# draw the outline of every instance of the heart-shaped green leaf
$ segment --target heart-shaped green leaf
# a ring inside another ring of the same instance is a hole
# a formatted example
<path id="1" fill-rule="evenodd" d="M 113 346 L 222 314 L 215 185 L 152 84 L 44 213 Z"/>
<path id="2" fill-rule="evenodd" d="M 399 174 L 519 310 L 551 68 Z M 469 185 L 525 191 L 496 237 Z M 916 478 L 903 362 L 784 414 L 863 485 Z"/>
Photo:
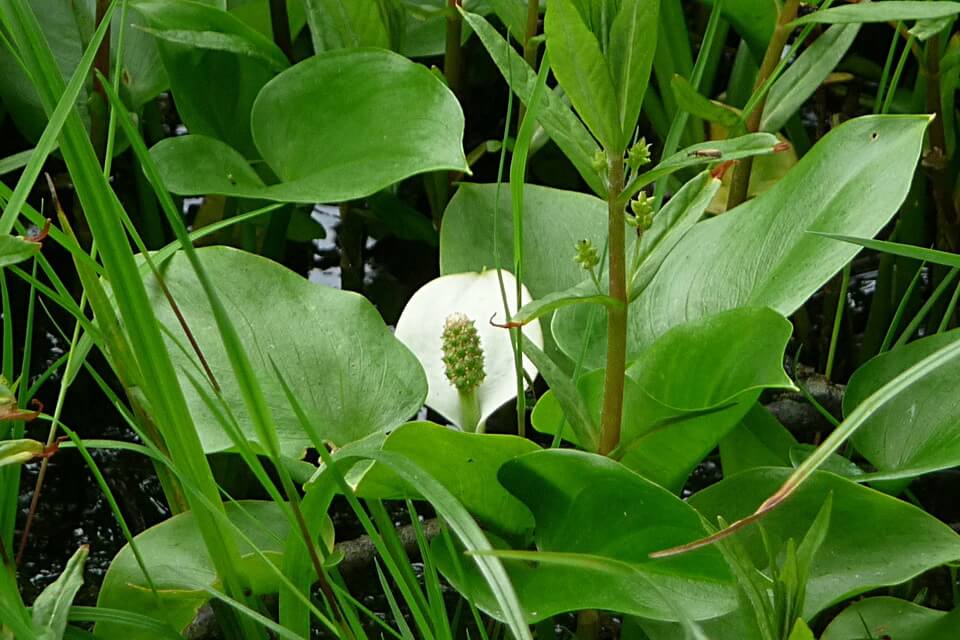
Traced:
<path id="1" fill-rule="evenodd" d="M 960 438 L 958 434 L 960 401 L 955 393 L 957 377 L 960 373 L 960 357 L 914 383 L 906 390 L 886 402 L 853 437 L 853 443 L 864 457 L 871 462 L 880 474 L 895 474 L 903 478 L 960 465 Z M 939 349 L 960 339 L 960 329 L 946 333 L 927 337 L 875 357 L 857 370 L 851 378 L 844 399 L 844 412 L 847 416 L 866 398 L 902 372 Z"/>
<path id="2" fill-rule="evenodd" d="M 138 613 L 166 622 L 179 633 L 183 631 L 210 596 L 203 588 L 219 586 L 219 579 L 209 558 L 193 514 L 188 512 L 175 516 L 137 535 L 135 539 L 160 600 L 155 597 L 129 545 L 124 546 L 110 564 L 98 598 L 98 606 Z M 242 501 L 225 505 L 227 516 L 273 564 L 279 566 L 283 545 L 289 533 L 289 526 L 278 505 L 271 502 Z M 239 542 L 242 564 L 238 569 L 246 577 L 253 592 L 260 595 L 276 592 L 279 582 L 276 575 L 248 544 Z M 147 640 L 153 638 L 152 631 L 112 622 L 99 622 L 96 628 L 96 637 L 108 640 Z M 329 547 L 333 545 L 333 526 L 326 518 L 321 527 L 321 541 Z"/>
<path id="3" fill-rule="evenodd" d="M 406 457 L 445 486 L 458 501 L 482 524 L 501 535 L 517 535 L 531 532 L 534 520 L 527 508 L 497 482 L 497 473 L 504 462 L 539 448 L 527 439 L 509 435 L 468 433 L 428 422 L 413 422 L 401 426 L 389 434 L 381 446 L 382 450 L 395 452 Z M 371 466 L 357 465 L 347 479 L 354 486 L 358 496 L 365 498 L 395 499 L 405 497 L 420 498 L 417 487 L 411 487 L 386 466 L 375 464 Z"/>
<path id="4" fill-rule="evenodd" d="M 178 112 L 190 132 L 214 137 L 230 145 L 247 158 L 253 159 L 259 157 L 252 138 L 250 122 L 251 108 L 260 90 L 276 73 L 290 65 L 285 56 L 273 42 L 226 11 L 192 0 L 169 2 L 162 0 L 136 0 L 136 9 L 149 26 L 149 33 L 154 36 L 168 77 Z"/>
<path id="5" fill-rule="evenodd" d="M 769 309 L 744 308 L 723 313 L 675 328 L 656 341 L 628 370 L 621 444 L 614 453 L 626 466 L 674 491 L 679 491 L 690 472 L 742 418 L 765 388 L 793 388 L 782 367 L 783 354 L 791 332 L 790 322 Z M 554 434 L 562 423 L 563 415 L 553 393 L 548 391 L 539 401 L 533 414 L 533 424 L 539 430 Z M 595 419 L 601 408 L 603 370 L 597 370 L 581 378 L 580 390 Z M 567 439 L 573 440 L 569 426 L 564 432 Z"/>
<path id="6" fill-rule="evenodd" d="M 310 414 L 321 417 L 316 422 L 323 436 L 339 446 L 400 424 L 419 409 L 427 392 L 424 374 L 415 357 L 392 335 L 371 303 L 361 296 L 316 285 L 266 258 L 223 247 L 211 247 L 198 250 L 204 266 L 233 320 L 255 370 L 261 373 L 260 382 L 276 422 L 282 452 L 297 459 L 312 442 L 291 409 L 272 370 L 271 360 L 275 362 Z M 178 253 L 163 268 L 164 279 L 197 341 L 243 431 L 251 441 L 257 440 L 206 298 L 187 259 Z M 168 343 L 170 354 L 177 368 L 203 380 L 197 359 L 184 337 L 182 328 L 152 276 L 147 276 L 148 289 L 158 318 L 181 344 Z M 181 383 L 195 418 L 206 453 L 232 449 L 232 443 L 195 389 L 184 377 Z"/>
<path id="7" fill-rule="evenodd" d="M 825 136 L 770 190 L 725 214 L 695 225 L 664 261 L 653 280 L 629 309 L 629 346 L 631 358 L 671 327 L 727 309 L 749 306 L 767 306 L 786 316 L 792 313 L 858 252 L 807 232 L 813 230 L 868 237 L 876 234 L 899 208 L 911 184 L 929 118 L 925 116 L 869 116 L 848 121 Z M 580 354 L 583 326 L 570 314 L 560 312 L 553 325 L 554 335 L 566 354 Z M 602 366 L 604 355 L 602 337 L 590 344 L 586 361 L 591 366 Z"/>
<path id="8" fill-rule="evenodd" d="M 732 609 L 736 603 L 726 565 L 716 548 L 665 561 L 653 561 L 646 555 L 667 540 L 693 539 L 703 531 L 698 514 L 678 498 L 606 457 L 568 450 L 554 449 L 525 455 L 506 463 L 500 473 L 501 482 L 533 511 L 536 521 L 535 536 L 538 550 L 563 553 L 582 560 L 581 567 L 537 562 L 535 554 L 526 562 L 504 561 L 529 621 L 541 620 L 557 613 L 585 608 L 597 608 L 671 620 L 677 619 L 676 606 L 695 619 L 714 617 Z M 482 608 L 498 616 L 497 608 L 486 593 L 476 574 L 465 570 L 463 582 L 440 545 L 434 545 L 446 576 L 460 590 L 467 589 Z M 608 566 L 605 561 L 616 563 L 617 567 Z"/>
<path id="9" fill-rule="evenodd" d="M 251 118 L 254 139 L 261 154 L 282 182 L 275 199 L 337 202 L 369 195 L 400 180 L 419 173 L 442 170 L 468 171 L 462 148 L 464 120 L 458 101 L 445 85 L 425 67 L 389 51 L 374 49 L 332 51 L 318 54 L 281 73 L 264 87 L 255 101 Z"/>
<path id="10" fill-rule="evenodd" d="M 833 505 L 828 533 L 810 568 L 803 616 L 808 619 L 829 605 L 876 587 L 901 583 L 931 568 L 960 557 L 960 537 L 946 525 L 912 505 L 826 472 L 816 472 L 788 501 L 768 514 L 758 523 L 737 534 L 759 568 L 765 567 L 768 557 L 760 533 L 761 526 L 776 550 L 790 538 L 799 541 L 815 518 L 828 495 L 832 494 Z M 688 502 L 713 523 L 721 515 L 726 522 L 733 522 L 750 514 L 784 482 L 792 469 L 762 468 L 737 474 L 694 495 Z M 910 553 L 902 553 L 903 548 L 910 548 Z"/>
<path id="11" fill-rule="evenodd" d="M 960 609 L 949 612 L 930 609 L 908 601 L 886 596 L 879 596 L 858 601 L 850 605 L 833 620 L 823 634 L 820 640 L 862 640 L 868 633 L 875 638 L 889 637 L 898 640 L 953 640 L 960 625 Z"/>
<path id="12" fill-rule="evenodd" d="M 574 261 L 576 242 L 586 238 L 596 246 L 603 246 L 606 235 L 606 205 L 601 199 L 580 193 L 530 185 L 524 185 L 524 282 L 535 299 L 575 286 L 585 279 L 586 274 Z M 513 230 L 509 189 L 501 188 L 499 204 L 496 198 L 498 190 L 495 184 L 461 184 L 445 211 L 441 235 L 440 271 L 445 274 L 494 268 L 512 268 L 514 263 L 513 246 Z M 495 261 L 495 245 L 499 250 L 500 264 Z"/>

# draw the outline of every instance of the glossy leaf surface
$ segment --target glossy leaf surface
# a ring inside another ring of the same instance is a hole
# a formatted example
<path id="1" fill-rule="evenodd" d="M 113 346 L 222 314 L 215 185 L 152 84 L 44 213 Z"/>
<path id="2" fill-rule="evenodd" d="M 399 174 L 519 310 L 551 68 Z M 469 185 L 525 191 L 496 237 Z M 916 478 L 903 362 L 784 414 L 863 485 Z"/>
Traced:
<path id="1" fill-rule="evenodd" d="M 252 109 L 252 129 L 257 148 L 282 182 L 275 199 L 337 202 L 368 195 L 414 174 L 437 170 L 467 170 L 462 148 L 464 119 L 457 98 L 425 67 L 384 49 L 338 50 L 316 55 L 280 74 L 264 87 Z"/>
<path id="2" fill-rule="evenodd" d="M 298 459 L 311 442 L 288 404 L 272 371 L 270 359 L 275 362 L 308 411 L 317 416 L 322 435 L 339 446 L 402 423 L 419 409 L 426 392 L 426 380 L 417 359 L 391 334 L 373 305 L 361 296 L 316 285 L 266 258 L 223 247 L 200 248 L 199 254 L 240 334 L 276 421 L 282 453 Z M 210 311 L 209 304 L 186 258 L 177 253 L 164 268 L 165 281 L 182 312 L 243 431 L 253 441 L 257 440 Z M 151 275 L 146 278 L 156 315 L 182 345 L 172 344 L 168 335 L 168 348 L 177 368 L 205 380 L 179 324 Z M 231 449 L 233 444 L 185 376 L 180 382 L 194 415 L 206 453 Z"/>
<path id="3" fill-rule="evenodd" d="M 960 609 L 949 613 L 924 607 L 908 601 L 886 596 L 879 596 L 861 600 L 850 605 L 831 622 L 820 640 L 859 640 L 869 633 L 877 639 L 885 635 L 898 640 L 953 640 L 960 624 Z"/>
<path id="4" fill-rule="evenodd" d="M 679 491 L 690 472 L 744 416 L 764 388 L 789 388 L 793 385 L 782 369 L 782 357 L 792 329 L 789 322 L 771 310 L 746 308 L 727 312 L 675 328 L 654 343 L 628 370 L 621 444 L 615 452 L 624 465 L 674 491 Z M 533 424 L 538 430 L 555 433 L 564 417 L 552 392 L 548 392 L 538 403 L 533 415 Z M 598 370 L 583 377 L 580 387 L 586 403 L 596 419 L 601 407 L 603 370 Z M 574 439 L 569 427 L 564 433 L 568 440 Z"/>
<path id="5" fill-rule="evenodd" d="M 388 435 L 381 446 L 382 450 L 395 452 L 407 458 L 446 487 L 469 512 L 489 529 L 504 535 L 515 535 L 529 533 L 533 526 L 533 519 L 527 508 L 499 484 L 496 475 L 504 462 L 539 449 L 529 440 L 511 435 L 466 433 L 429 422 L 414 422 L 403 425 Z M 375 464 L 371 467 L 354 467 L 354 473 L 347 477 L 360 497 L 367 498 L 393 499 L 406 497 L 420 498 L 418 488 L 409 485 L 387 467 Z"/>
<path id="6" fill-rule="evenodd" d="M 762 527 L 777 549 L 791 537 L 798 541 L 810 526 L 828 495 L 832 493 L 833 506 L 828 533 L 811 566 L 803 615 L 809 617 L 836 602 L 875 587 L 903 582 L 927 570 L 960 557 L 960 537 L 947 526 L 914 506 L 829 473 L 816 472 L 791 498 L 760 521 L 737 534 L 758 567 L 763 568 L 768 560 L 758 531 Z M 737 474 L 694 495 L 689 501 L 707 520 L 715 522 L 719 515 L 729 523 L 750 514 L 786 480 L 791 469 L 760 468 Z M 902 549 L 911 549 L 910 554 L 902 553 Z"/>
<path id="7" fill-rule="evenodd" d="M 960 400 L 956 392 L 956 382 L 960 373 L 960 357 L 955 359 L 916 382 L 883 405 L 853 437 L 854 446 L 882 473 L 896 473 L 906 477 L 960 465 L 960 412 Z M 955 331 L 927 337 L 875 357 L 857 370 L 851 378 L 844 399 L 844 412 L 846 416 L 876 390 L 910 367 L 939 349 L 960 339 L 960 331 Z"/>
<path id="8" fill-rule="evenodd" d="M 210 597 L 204 588 L 219 587 L 219 579 L 207 554 L 193 514 L 188 512 L 170 518 L 135 537 L 159 596 L 158 603 L 129 546 L 125 545 L 113 560 L 107 572 L 98 600 L 98 606 L 139 613 L 166 622 L 175 630 L 181 631 L 192 621 L 198 610 Z M 237 504 L 225 504 L 228 517 L 265 555 L 268 560 L 278 566 L 284 541 L 289 531 L 288 523 L 276 503 L 244 501 Z M 249 581 L 253 592 L 261 595 L 277 591 L 278 578 L 249 545 L 240 542 L 242 566 L 238 568 Z M 111 640 L 145 640 L 154 637 L 149 629 L 138 630 L 122 624 L 103 622 L 96 627 L 96 637 Z M 333 541 L 333 526 L 327 519 L 322 528 L 322 541 L 329 546 Z"/>
<path id="9" fill-rule="evenodd" d="M 590 607 L 633 613 L 661 619 L 677 619 L 673 607 L 678 603 L 694 619 L 720 615 L 736 606 L 726 566 L 715 548 L 667 561 L 651 561 L 646 555 L 666 540 L 691 539 L 704 530 L 696 513 L 678 498 L 608 458 L 574 451 L 556 449 L 528 454 L 505 464 L 500 474 L 501 482 L 530 508 L 536 518 L 536 542 L 538 550 L 573 554 L 591 568 L 504 560 L 528 619 L 537 621 L 556 613 Z M 468 588 L 484 609 L 496 615 L 496 609 L 473 574 L 468 574 L 468 585 L 460 583 L 455 572 L 444 571 L 457 588 Z M 611 561 L 620 567 L 608 566 L 604 561 Z M 450 568 L 450 558 L 443 562 Z"/>
<path id="10" fill-rule="evenodd" d="M 828 231 L 858 236 L 873 236 L 888 222 L 905 198 L 911 182 L 929 119 L 925 116 L 868 116 L 849 121 L 827 134 L 776 186 L 724 215 L 697 224 L 671 252 L 646 290 L 629 308 L 629 342 L 631 358 L 671 327 L 727 309 L 748 306 L 767 306 L 788 316 L 856 254 L 856 247 L 841 247 L 807 231 Z M 556 326 L 565 317 L 560 313 L 553 329 L 564 352 L 579 353 L 581 326 L 573 321 L 561 331 Z M 597 367 L 602 361 L 603 345 L 598 341 L 590 345 L 588 362 Z"/>

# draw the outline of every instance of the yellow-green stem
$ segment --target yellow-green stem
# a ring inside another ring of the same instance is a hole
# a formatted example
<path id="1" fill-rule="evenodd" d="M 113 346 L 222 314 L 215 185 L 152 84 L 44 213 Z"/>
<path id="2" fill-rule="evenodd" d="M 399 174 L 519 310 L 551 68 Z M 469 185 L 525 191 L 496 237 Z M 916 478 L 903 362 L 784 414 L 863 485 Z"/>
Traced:
<path id="1" fill-rule="evenodd" d="M 462 59 L 461 39 L 462 31 L 462 19 L 459 12 L 460 0 L 448 0 L 448 11 L 446 27 L 446 37 L 444 67 L 444 74 L 451 90 L 459 97 L 461 93 Z"/>
<path id="2" fill-rule="evenodd" d="M 461 412 L 461 423 L 462 429 L 466 432 L 472 432 L 483 431 L 479 428 L 480 418 L 480 411 L 478 398 L 476 389 L 468 390 L 459 389 L 458 392 L 460 400 Z"/>
<path id="3" fill-rule="evenodd" d="M 764 56 L 754 87 L 754 91 L 760 90 L 775 70 L 781 58 L 791 30 L 787 25 L 796 18 L 800 0 L 787 0 L 781 8 L 776 26 Z M 727 211 L 745 201 L 747 198 L 752 167 L 752 158 L 746 158 L 739 161 L 733 172 L 727 204 Z M 762 97 L 746 119 L 746 128 L 748 133 L 758 131 L 766 99 Z"/>
<path id="4" fill-rule="evenodd" d="M 616 448 L 620 439 L 627 349 L 627 309 L 625 221 L 625 207 L 618 197 L 624 187 L 624 168 L 623 153 L 612 153 L 607 151 L 609 172 L 608 178 L 609 295 L 623 304 L 607 308 L 607 352 L 600 440 L 598 453 L 606 455 Z"/>

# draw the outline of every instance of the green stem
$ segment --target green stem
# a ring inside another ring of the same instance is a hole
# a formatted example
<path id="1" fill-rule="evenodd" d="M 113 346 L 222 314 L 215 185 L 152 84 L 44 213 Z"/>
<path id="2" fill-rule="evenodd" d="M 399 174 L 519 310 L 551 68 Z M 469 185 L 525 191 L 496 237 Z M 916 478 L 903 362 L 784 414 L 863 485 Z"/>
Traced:
<path id="1" fill-rule="evenodd" d="M 927 41 L 927 79 L 926 106 L 928 112 L 936 115 L 930 126 L 930 139 L 931 149 L 926 155 L 924 164 L 930 167 L 937 219 L 937 244 L 939 248 L 955 252 L 960 250 L 960 213 L 954 203 L 953 196 L 953 182 L 946 150 L 947 149 L 940 84 L 940 75 L 941 37 L 938 33 Z"/>
<path id="2" fill-rule="evenodd" d="M 627 348 L 627 313 L 625 207 L 618 197 L 624 187 L 624 170 L 623 153 L 613 153 L 608 150 L 607 155 L 609 165 L 608 192 L 609 295 L 623 304 L 608 308 L 607 354 L 600 438 L 598 453 L 606 455 L 616 448 L 620 440 Z"/>
<path id="3" fill-rule="evenodd" d="M 539 24 L 539 0 L 528 0 L 528 7 L 526 27 L 523 42 L 524 59 L 531 68 L 536 69 L 537 55 L 538 48 L 533 39 L 538 34 Z M 522 123 L 526 112 L 526 107 L 521 103 L 518 112 L 518 123 Z"/>
<path id="4" fill-rule="evenodd" d="M 293 61 L 293 51 L 287 6 L 287 0 L 270 0 L 269 6 L 270 10 L 272 33 L 274 42 L 291 62 Z"/>
<path id="5" fill-rule="evenodd" d="M 446 41 L 444 63 L 444 73 L 449 87 L 459 98 L 461 94 L 462 60 L 461 38 L 462 32 L 462 19 L 459 11 L 460 5 L 460 0 L 448 0 L 448 11 L 446 27 Z"/>
<path id="6" fill-rule="evenodd" d="M 778 21 L 764 56 L 754 87 L 755 92 L 760 90 L 775 71 L 780 61 L 791 30 L 787 25 L 796 18 L 800 2 L 796 0 L 787 0 L 779 12 Z M 733 173 L 727 205 L 727 211 L 746 201 L 752 168 L 752 158 L 745 158 L 738 163 Z M 749 114 L 746 123 L 747 133 L 758 131 L 766 98 L 762 97 L 757 103 Z"/>
<path id="7" fill-rule="evenodd" d="M 480 409 L 476 389 L 468 390 L 458 389 L 461 408 L 461 426 L 465 432 L 483 432 L 483 428 L 480 424 Z"/>

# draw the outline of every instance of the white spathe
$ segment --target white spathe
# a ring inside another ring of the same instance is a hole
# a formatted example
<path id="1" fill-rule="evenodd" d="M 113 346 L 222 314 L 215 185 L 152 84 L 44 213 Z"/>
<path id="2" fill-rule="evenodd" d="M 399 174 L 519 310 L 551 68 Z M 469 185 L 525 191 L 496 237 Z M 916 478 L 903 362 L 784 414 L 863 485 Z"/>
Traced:
<path id="1" fill-rule="evenodd" d="M 460 273 L 440 277 L 427 283 L 412 296 L 398 320 L 395 334 L 419 359 L 425 371 L 429 387 L 426 405 L 456 425 L 462 428 L 461 407 L 458 391 L 446 378 L 442 355 L 442 334 L 446 318 L 454 313 L 462 313 L 475 322 L 483 350 L 486 377 L 477 391 L 481 425 L 497 408 L 516 397 L 517 385 L 509 329 L 492 326 L 490 319 L 503 324 L 505 317 L 497 270 L 488 270 L 481 273 Z M 510 272 L 501 270 L 512 315 L 516 311 L 516 280 Z M 538 320 L 523 327 L 523 335 L 542 348 L 544 336 Z M 522 366 L 532 380 L 537 374 L 537 368 L 524 356 Z M 521 296 L 522 306 L 532 301 L 529 292 L 523 286 Z"/>

